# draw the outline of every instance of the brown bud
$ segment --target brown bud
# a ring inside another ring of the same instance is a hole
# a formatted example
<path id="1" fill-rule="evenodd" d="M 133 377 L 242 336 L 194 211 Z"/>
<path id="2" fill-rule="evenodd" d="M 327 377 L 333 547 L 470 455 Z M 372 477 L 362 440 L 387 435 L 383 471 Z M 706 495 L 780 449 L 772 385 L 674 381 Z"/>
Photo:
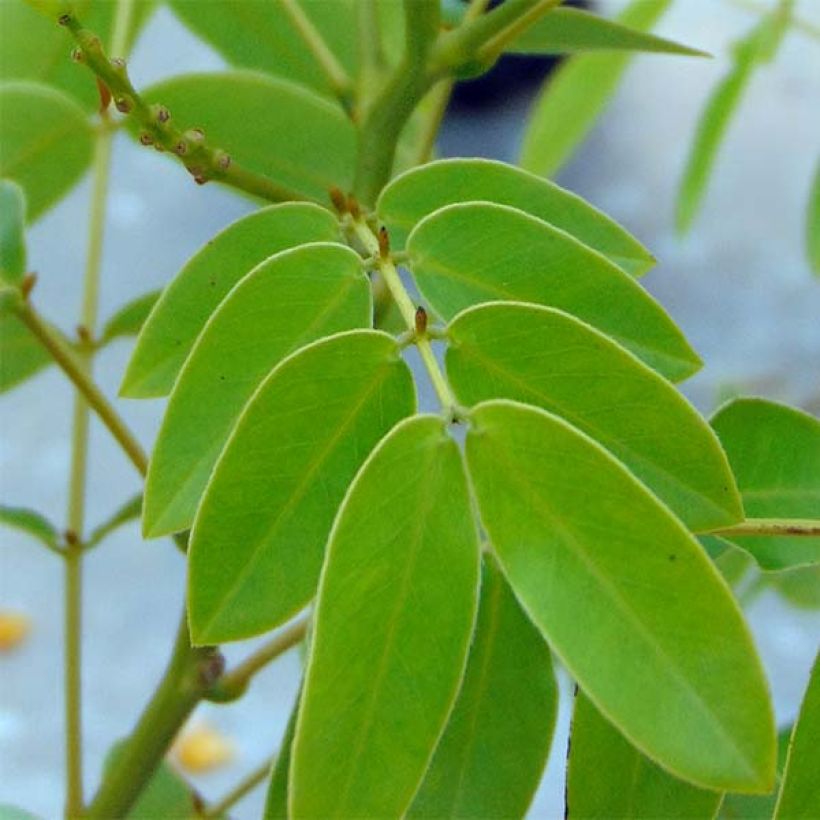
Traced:
<path id="1" fill-rule="evenodd" d="M 229 154 L 223 151 L 218 151 L 215 155 L 215 161 L 218 167 L 222 170 L 226 170 L 230 167 L 232 160 Z"/>
<path id="2" fill-rule="evenodd" d="M 360 206 L 357 199 L 352 195 L 354 194 L 349 194 L 347 198 L 347 209 L 351 215 L 355 220 L 359 220 L 361 217 L 361 211 Z"/>
<path id="3" fill-rule="evenodd" d="M 72 19 L 70 14 L 64 13 L 59 16 L 57 21 L 60 26 L 66 26 L 70 24 Z"/>
<path id="4" fill-rule="evenodd" d="M 111 93 L 107 85 L 99 78 L 96 79 L 100 103 L 99 112 L 102 113 L 108 109 L 111 101 Z"/>
<path id="5" fill-rule="evenodd" d="M 71 59 L 76 63 L 84 63 L 85 59 L 85 55 L 81 48 L 77 47 L 72 50 L 71 55 Z"/>
<path id="6" fill-rule="evenodd" d="M 378 233 L 378 237 L 379 253 L 382 259 L 387 259 L 390 254 L 390 244 L 388 232 L 385 226 L 380 226 Z"/>
<path id="7" fill-rule="evenodd" d="M 76 532 L 68 528 L 64 533 L 64 538 L 66 542 L 69 546 L 76 546 L 79 542 L 79 537 Z"/>
<path id="8" fill-rule="evenodd" d="M 180 156 L 184 156 L 188 151 L 188 143 L 183 139 L 175 144 L 173 148 L 174 153 Z"/>
<path id="9" fill-rule="evenodd" d="M 347 212 L 347 201 L 343 192 L 337 186 L 332 186 L 329 190 L 329 195 L 332 203 L 337 212 L 341 215 Z"/>
<path id="10" fill-rule="evenodd" d="M 154 142 L 153 136 L 149 133 L 144 131 L 140 133 L 139 138 L 140 143 L 145 146 L 151 146 Z"/>
<path id="11" fill-rule="evenodd" d="M 202 174 L 199 174 L 194 176 L 194 181 L 199 185 L 204 185 L 208 180 L 208 178 Z"/>
<path id="12" fill-rule="evenodd" d="M 117 110 L 121 113 L 126 114 L 130 113 L 133 107 L 133 101 L 128 96 L 124 96 L 115 99 L 115 106 Z"/>
<path id="13" fill-rule="evenodd" d="M 76 328 L 77 337 L 80 342 L 85 345 L 89 344 L 92 340 L 90 331 L 85 325 L 79 324 Z"/>
<path id="14" fill-rule="evenodd" d="M 418 306 L 415 313 L 415 333 L 419 336 L 423 336 L 427 333 L 428 315 L 424 307 Z"/>
<path id="15" fill-rule="evenodd" d="M 156 105 L 152 107 L 152 112 L 157 122 L 164 124 L 170 120 L 170 113 L 168 109 L 164 106 L 160 105 Z"/>
<path id="16" fill-rule="evenodd" d="M 27 299 L 37 282 L 37 274 L 33 272 L 27 272 L 24 276 L 20 284 L 20 290 L 23 298 Z"/>

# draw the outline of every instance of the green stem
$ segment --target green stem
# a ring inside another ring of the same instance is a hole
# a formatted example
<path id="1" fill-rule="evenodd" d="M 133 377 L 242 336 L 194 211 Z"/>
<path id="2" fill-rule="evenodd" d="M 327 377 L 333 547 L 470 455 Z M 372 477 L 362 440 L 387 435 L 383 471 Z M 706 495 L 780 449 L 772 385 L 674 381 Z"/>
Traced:
<path id="1" fill-rule="evenodd" d="M 820 520 L 807 519 L 751 518 L 732 526 L 709 531 L 709 534 L 721 536 L 792 536 L 815 537 L 820 536 Z"/>
<path id="2" fill-rule="evenodd" d="M 323 73 L 331 90 L 348 112 L 351 110 L 353 85 L 350 78 L 344 68 L 327 45 L 322 35 L 298 3 L 294 0 L 279 0 L 280 4 L 304 43 L 312 54 Z"/>
<path id="3" fill-rule="evenodd" d="M 79 356 L 43 319 L 29 302 L 22 302 L 14 308 L 18 316 L 27 326 L 49 352 L 54 360 L 83 396 L 89 407 L 93 410 L 116 440 L 139 472 L 144 476 L 147 471 L 148 459 L 138 442 L 114 408 L 90 377 Z"/>
<path id="4" fill-rule="evenodd" d="M 263 782 L 269 775 L 275 762 L 275 757 L 271 757 L 250 773 L 243 779 L 221 799 L 206 810 L 203 814 L 202 818 L 220 818 L 226 815 L 227 811 L 238 803 L 257 786 Z"/>
<path id="5" fill-rule="evenodd" d="M 172 654 L 161 681 L 130 735 L 124 744 L 114 766 L 106 776 L 86 813 L 86 817 L 107 820 L 126 816 L 155 771 L 179 730 L 220 671 L 221 657 L 213 647 L 191 647 L 186 617 L 182 617 Z"/>

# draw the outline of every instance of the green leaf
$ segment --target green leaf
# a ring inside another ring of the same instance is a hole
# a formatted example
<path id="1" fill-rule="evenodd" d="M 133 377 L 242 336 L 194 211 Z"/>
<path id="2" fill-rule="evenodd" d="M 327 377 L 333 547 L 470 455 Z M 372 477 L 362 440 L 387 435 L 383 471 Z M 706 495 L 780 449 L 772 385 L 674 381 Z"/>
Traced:
<path id="1" fill-rule="evenodd" d="M 726 451 L 737 481 L 747 518 L 797 518 L 820 519 L 820 421 L 804 412 L 773 402 L 760 399 L 741 399 L 730 402 L 720 409 L 711 422 Z M 820 562 L 820 537 L 758 536 L 730 536 L 729 540 L 751 553 L 762 569 L 777 570 L 807 564 Z"/>
<path id="2" fill-rule="evenodd" d="M 379 444 L 351 485 L 334 524 L 318 597 L 315 628 L 292 754 L 290 814 L 293 818 L 401 817 L 406 811 L 430 761 L 456 697 L 463 674 L 474 623 L 479 575 L 479 546 L 461 454 L 439 417 L 417 416 L 402 422 Z"/>
<path id="3" fill-rule="evenodd" d="M 38 512 L 25 508 L 0 505 L 0 523 L 24 532 L 51 548 L 59 548 L 60 536 L 58 530 L 51 522 Z"/>
<path id="4" fill-rule="evenodd" d="M 524 136 L 519 161 L 524 168 L 542 176 L 552 176 L 570 157 L 586 136 L 610 100 L 633 56 L 628 52 L 577 55 L 569 60 L 548 79 L 533 107 Z M 671 0 L 633 0 L 616 20 L 621 24 L 643 32 L 649 30 L 669 7 Z"/>
<path id="5" fill-rule="evenodd" d="M 52 362 L 50 355 L 28 329 L 14 314 L 0 314 L 0 394 L 6 392 L 39 372 Z"/>
<path id="6" fill-rule="evenodd" d="M 567 774 L 567 810 L 570 817 L 610 820 L 620 818 L 655 820 L 659 818 L 687 820 L 694 818 L 714 818 L 723 797 L 719 792 L 703 790 L 672 776 L 638 751 L 600 713 L 593 704 L 581 691 L 576 694 L 572 723 Z"/>
<path id="7" fill-rule="evenodd" d="M 685 233 L 690 229 L 705 194 L 707 185 L 719 151 L 732 117 L 738 108 L 755 69 L 761 64 L 772 59 L 785 30 L 784 10 L 790 3 L 781 3 L 759 22 L 750 34 L 735 46 L 733 64 L 729 72 L 713 91 L 702 114 L 682 178 L 678 195 L 676 222 L 679 233 Z"/>
<path id="8" fill-rule="evenodd" d="M 157 820 L 157 818 L 174 818 L 174 820 L 187 820 L 201 816 L 197 806 L 199 802 L 192 789 L 180 775 L 165 761 L 161 761 L 134 805 L 127 814 L 128 820 Z M 115 765 L 117 760 L 122 753 L 125 741 L 115 744 L 107 757 L 104 766 L 104 772 Z"/>
<path id="9" fill-rule="evenodd" d="M 704 52 L 670 40 L 652 35 L 612 20 L 571 7 L 564 7 L 555 9 L 544 15 L 517 38 L 508 50 L 515 53 L 536 54 L 555 54 L 594 50 L 635 51 L 673 54 L 689 56 L 708 56 Z"/>
<path id="10" fill-rule="evenodd" d="M 284 9 L 278 2 L 249 2 L 245 0 L 226 0 L 204 3 L 193 0 L 170 0 L 171 8 L 188 27 L 216 49 L 232 66 L 255 69 L 302 83 L 325 93 L 331 93 L 326 77 L 312 53 L 308 50 Z M 335 0 L 331 2 L 310 1 L 300 3 L 305 13 L 320 33 L 323 39 L 351 77 L 355 76 L 358 62 L 357 43 L 356 8 L 354 0 Z"/>
<path id="11" fill-rule="evenodd" d="M 263 816 L 264 820 L 289 820 L 287 808 L 288 804 L 288 786 L 292 748 L 301 693 L 300 691 L 289 717 L 283 737 L 271 773 Z"/>
<path id="12" fill-rule="evenodd" d="M 278 253 L 256 267 L 232 289 L 204 327 L 180 373 L 171 395 L 150 463 L 146 484 L 143 532 L 148 538 L 188 529 L 214 465 L 239 416 L 259 384 L 282 359 L 300 347 L 330 334 L 370 325 L 372 309 L 370 288 L 360 257 L 348 247 L 331 243 L 306 245 Z"/>
<path id="13" fill-rule="evenodd" d="M 233 286 L 254 267 L 276 253 L 308 242 L 331 241 L 340 239 L 338 221 L 329 211 L 312 204 L 290 203 L 266 207 L 237 220 L 212 239 L 190 259 L 163 293 L 144 325 L 127 369 L 120 392 L 125 397 L 140 398 L 163 396 L 170 391 L 183 364 L 207 320 Z"/>
<path id="14" fill-rule="evenodd" d="M 820 163 L 818 163 L 811 190 L 807 212 L 806 237 L 807 252 L 812 270 L 816 275 L 820 275 Z"/>
<path id="15" fill-rule="evenodd" d="M 601 255 L 564 232 L 515 208 L 487 203 L 465 203 L 444 207 L 422 220 L 411 233 L 407 245 L 412 269 L 419 289 L 436 311 L 447 320 L 466 307 L 490 301 L 523 301 L 557 307 L 584 320 L 608 334 L 667 377 L 677 380 L 693 374 L 702 364 L 680 331 L 657 302 L 632 278 Z"/>
<path id="16" fill-rule="evenodd" d="M 820 654 L 815 661 L 805 696 L 791 738 L 780 795 L 774 814 L 774 820 L 787 820 L 796 819 L 811 820 L 820 816 L 820 792 L 817 781 L 818 753 L 820 749 Z"/>
<path id="17" fill-rule="evenodd" d="M 139 518 L 142 510 L 143 493 L 137 493 L 120 507 L 107 519 L 93 530 L 86 541 L 86 550 L 95 547 L 114 531 L 124 525 Z"/>
<path id="18" fill-rule="evenodd" d="M 34 815 L 23 809 L 7 804 L 0 804 L 0 820 L 39 820 L 36 815 Z"/>
<path id="19" fill-rule="evenodd" d="M 457 316 L 446 332 L 450 343 L 445 356 L 448 375 L 459 402 L 470 405 L 492 398 L 508 398 L 532 404 L 561 416 L 606 447 L 659 497 L 693 530 L 708 530 L 743 520 L 743 511 L 727 459 L 714 432 L 672 385 L 606 336 L 586 324 L 558 310 L 519 303 L 494 303 L 471 308 Z"/>
<path id="20" fill-rule="evenodd" d="M 4 147 L 0 156 L 0 176 L 12 179 L 24 189 L 28 208 L 28 220 L 33 221 L 64 195 L 79 179 L 90 162 L 93 132 L 84 112 L 73 100 L 61 92 L 33 82 L 10 82 L 0 84 L 0 143 Z"/>
<path id="21" fill-rule="evenodd" d="M 71 36 L 56 22 L 58 12 L 45 16 L 32 8 L 26 0 L 2 0 L 0 34 L 0 77 L 4 80 L 29 80 L 43 83 L 67 93 L 86 111 L 91 112 L 99 108 L 99 95 L 93 73 L 85 66 L 74 63 L 70 57 L 72 46 Z M 116 4 L 107 0 L 72 0 L 70 5 L 84 27 L 98 35 L 106 46 L 111 40 Z M 126 53 L 111 56 L 126 57 L 138 34 L 157 5 L 150 0 L 140 0 L 134 3 L 128 32 Z"/>
<path id="22" fill-rule="evenodd" d="M 249 71 L 235 71 L 219 73 L 179 75 L 150 87 L 143 95 L 147 100 L 167 106 L 176 123 L 184 128 L 197 127 L 204 131 L 209 144 L 224 150 L 237 162 L 251 171 L 263 174 L 309 198 L 324 202 L 328 201 L 328 191 L 333 185 L 347 191 L 352 183 L 357 138 L 355 128 L 339 106 L 309 89 L 288 81 Z"/>
<path id="23" fill-rule="evenodd" d="M 537 408 L 508 401 L 491 401 L 473 409 L 466 447 L 468 464 L 484 526 L 516 595 L 573 677 L 601 711 L 643 753 L 675 775 L 707 788 L 755 793 L 772 788 L 775 770 L 775 727 L 763 671 L 742 614 L 703 550 L 677 519 L 607 451 L 561 419 Z"/>
<path id="24" fill-rule="evenodd" d="M 806 566 L 769 574 L 767 578 L 770 584 L 777 592 L 794 606 L 801 609 L 814 610 L 820 609 L 820 565 Z"/>
<path id="25" fill-rule="evenodd" d="M 539 782 L 550 750 L 556 714 L 557 694 L 550 653 L 542 637 L 524 613 L 491 555 L 484 559 L 478 619 L 462 686 L 446 729 L 407 816 L 411 818 L 501 818 L 524 817 Z"/>
<path id="26" fill-rule="evenodd" d="M 105 345 L 118 338 L 138 335 L 148 316 L 161 295 L 161 290 L 156 290 L 144 294 L 131 301 L 118 310 L 104 325 L 99 341 L 99 345 Z"/>
<path id="27" fill-rule="evenodd" d="M 628 272 L 637 275 L 645 273 L 656 261 L 649 252 L 622 227 L 578 196 L 552 183 L 507 164 L 484 159 L 447 159 L 420 166 L 397 177 L 383 191 L 377 204 L 377 212 L 388 228 L 393 247 L 402 247 L 409 233 L 421 219 L 443 206 L 464 201 L 487 201 L 518 208 L 570 234 L 584 244 L 598 251 Z"/>
<path id="28" fill-rule="evenodd" d="M 19 286 L 26 271 L 25 220 L 25 197 L 22 188 L 11 180 L 0 180 L 0 281 Z"/>
<path id="29" fill-rule="evenodd" d="M 333 517 L 351 481 L 372 448 L 396 422 L 415 411 L 415 395 L 411 372 L 400 358 L 397 341 L 376 331 L 350 331 L 313 343 L 285 359 L 260 386 L 244 410 L 213 471 L 194 523 L 189 552 L 189 616 L 193 640 L 200 645 L 253 636 L 282 623 L 313 598 Z"/>

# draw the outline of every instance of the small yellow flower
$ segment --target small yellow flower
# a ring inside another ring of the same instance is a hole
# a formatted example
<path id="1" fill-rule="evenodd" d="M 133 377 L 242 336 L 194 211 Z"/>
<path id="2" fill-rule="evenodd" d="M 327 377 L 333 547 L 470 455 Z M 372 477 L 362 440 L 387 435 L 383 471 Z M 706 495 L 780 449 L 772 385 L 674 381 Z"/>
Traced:
<path id="1" fill-rule="evenodd" d="M 174 745 L 172 752 L 173 757 L 181 768 L 192 773 L 199 773 L 206 772 L 224 765 L 233 759 L 235 755 L 235 746 L 230 740 L 208 725 L 203 723 L 184 731 Z"/>
<path id="2" fill-rule="evenodd" d="M 22 613 L 5 610 L 0 610 L 0 651 L 5 652 L 9 651 L 17 647 L 29 634 L 31 627 L 31 622 L 28 616 Z"/>

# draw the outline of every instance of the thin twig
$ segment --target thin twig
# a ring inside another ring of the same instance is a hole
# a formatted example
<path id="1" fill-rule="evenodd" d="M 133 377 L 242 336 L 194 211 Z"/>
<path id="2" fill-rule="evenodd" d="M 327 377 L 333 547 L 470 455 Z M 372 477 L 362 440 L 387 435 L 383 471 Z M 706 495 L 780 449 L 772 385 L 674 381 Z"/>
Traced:
<path id="1" fill-rule="evenodd" d="M 815 537 L 820 536 L 820 520 L 804 519 L 750 518 L 732 526 L 709 531 L 710 535 L 725 536 L 786 536 Z"/>
<path id="2" fill-rule="evenodd" d="M 237 804 L 257 786 L 262 783 L 270 773 L 276 758 L 272 756 L 251 772 L 223 797 L 205 810 L 201 816 L 205 818 L 220 818 L 231 808 Z"/>

